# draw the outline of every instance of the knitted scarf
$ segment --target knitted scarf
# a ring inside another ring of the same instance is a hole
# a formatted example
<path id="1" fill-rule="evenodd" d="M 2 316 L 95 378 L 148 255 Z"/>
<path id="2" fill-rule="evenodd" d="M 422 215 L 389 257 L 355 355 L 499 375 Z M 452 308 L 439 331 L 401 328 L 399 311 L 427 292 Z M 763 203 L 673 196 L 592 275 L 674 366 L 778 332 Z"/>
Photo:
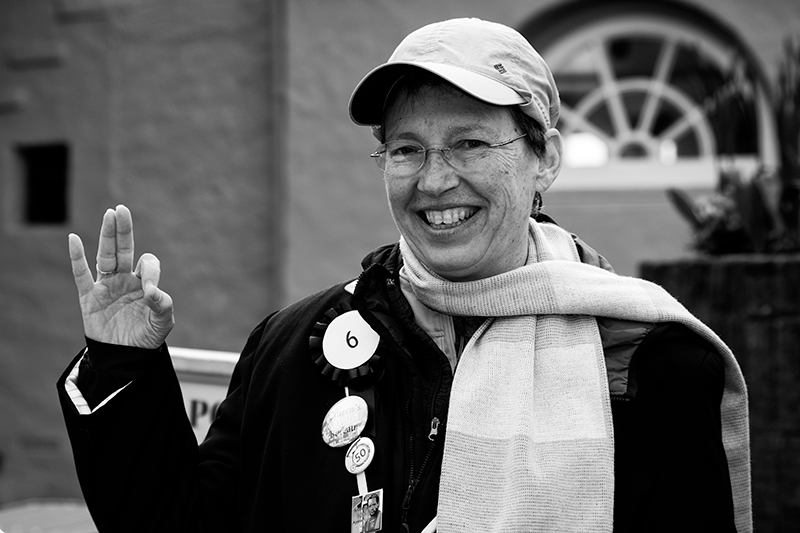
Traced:
<path id="1" fill-rule="evenodd" d="M 725 366 L 725 388 L 721 405 L 723 437 L 733 489 L 737 529 L 741 532 L 752 530 L 748 421 L 745 383 L 737 363 L 726 344 L 659 286 L 581 263 L 571 235 L 554 225 L 531 222 L 527 265 L 493 277 L 469 282 L 450 282 L 433 273 L 418 260 L 402 238 L 399 245 L 416 298 L 429 307 L 447 315 L 491 317 L 475 333 L 460 356 L 451 393 L 440 488 L 437 531 L 441 533 L 470 531 L 495 532 L 570 531 L 580 532 L 613 531 L 614 478 L 614 450 L 612 418 L 603 350 L 594 316 L 651 322 L 679 322 L 709 341 L 722 355 Z"/>

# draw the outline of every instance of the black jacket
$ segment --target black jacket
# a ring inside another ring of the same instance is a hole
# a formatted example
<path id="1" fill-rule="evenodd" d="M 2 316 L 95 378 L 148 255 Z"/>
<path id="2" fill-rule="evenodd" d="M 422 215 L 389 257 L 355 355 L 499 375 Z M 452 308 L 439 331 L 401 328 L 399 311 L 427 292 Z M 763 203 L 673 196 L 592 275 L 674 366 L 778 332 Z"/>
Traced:
<path id="1" fill-rule="evenodd" d="M 179 386 L 165 346 L 152 351 L 106 345 L 88 340 L 88 354 L 82 365 L 79 386 L 91 406 L 124 384 L 132 382 L 111 401 L 92 415 L 78 415 L 63 386 L 67 370 L 58 385 L 81 487 L 99 532 L 154 531 L 228 532 L 299 531 L 349 532 L 351 497 L 357 493 L 356 478 L 344 469 L 345 448 L 330 448 L 321 439 L 321 423 L 328 409 L 343 396 L 343 387 L 322 371 L 314 341 L 329 318 L 352 307 L 380 334 L 381 342 L 369 374 L 350 381 L 351 392 L 365 396 L 373 411 L 365 433 L 374 439 L 377 453 L 366 473 L 369 490 L 384 488 L 383 531 L 420 531 L 435 515 L 452 371 L 446 357 L 417 325 L 397 281 L 400 263 L 398 246 L 382 247 L 367 258 L 354 295 L 338 285 L 307 298 L 264 319 L 251 334 L 232 377 L 227 399 L 223 403 L 205 441 L 198 447 L 183 407 Z M 600 320 L 610 376 L 615 437 L 615 531 L 734 531 L 731 489 L 721 437 L 720 406 L 724 376 L 721 358 L 701 339 L 678 324 L 639 324 Z M 432 419 L 439 419 L 438 434 L 432 435 Z"/>

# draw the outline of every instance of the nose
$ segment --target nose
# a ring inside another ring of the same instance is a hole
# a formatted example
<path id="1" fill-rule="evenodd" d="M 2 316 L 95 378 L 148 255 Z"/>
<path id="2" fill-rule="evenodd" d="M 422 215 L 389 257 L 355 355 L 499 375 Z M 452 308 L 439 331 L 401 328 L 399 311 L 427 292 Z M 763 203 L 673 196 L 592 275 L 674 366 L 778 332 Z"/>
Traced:
<path id="1" fill-rule="evenodd" d="M 423 166 L 418 172 L 419 177 L 417 184 L 417 189 L 426 194 L 432 196 L 438 196 L 449 190 L 458 186 L 459 180 L 456 169 L 445 159 L 444 154 L 440 149 L 429 149 Z"/>

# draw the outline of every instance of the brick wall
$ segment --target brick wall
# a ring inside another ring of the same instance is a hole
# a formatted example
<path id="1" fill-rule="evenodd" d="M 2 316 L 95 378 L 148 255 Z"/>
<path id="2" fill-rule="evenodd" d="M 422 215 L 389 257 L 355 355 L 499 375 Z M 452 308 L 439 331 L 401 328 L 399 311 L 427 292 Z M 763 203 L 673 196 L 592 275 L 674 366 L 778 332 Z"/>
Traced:
<path id="1" fill-rule="evenodd" d="M 699 318 L 717 332 L 733 351 L 741 367 L 748 385 L 750 405 L 754 516 L 755 529 L 762 532 L 794 530 L 800 522 L 800 256 L 758 256 L 754 255 L 644 263 L 640 267 L 641 277 L 662 285 Z"/>

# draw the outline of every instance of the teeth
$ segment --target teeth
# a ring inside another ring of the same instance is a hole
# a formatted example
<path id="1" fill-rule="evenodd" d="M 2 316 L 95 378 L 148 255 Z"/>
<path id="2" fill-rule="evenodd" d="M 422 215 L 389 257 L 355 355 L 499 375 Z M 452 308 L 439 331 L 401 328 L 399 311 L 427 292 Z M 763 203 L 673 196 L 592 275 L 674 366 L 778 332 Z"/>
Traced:
<path id="1" fill-rule="evenodd" d="M 440 211 L 432 210 L 428 210 L 424 211 L 425 216 L 429 224 L 435 225 L 454 226 L 460 224 L 465 220 L 472 216 L 476 212 L 475 208 L 458 207 L 460 208 L 453 208 Z"/>

